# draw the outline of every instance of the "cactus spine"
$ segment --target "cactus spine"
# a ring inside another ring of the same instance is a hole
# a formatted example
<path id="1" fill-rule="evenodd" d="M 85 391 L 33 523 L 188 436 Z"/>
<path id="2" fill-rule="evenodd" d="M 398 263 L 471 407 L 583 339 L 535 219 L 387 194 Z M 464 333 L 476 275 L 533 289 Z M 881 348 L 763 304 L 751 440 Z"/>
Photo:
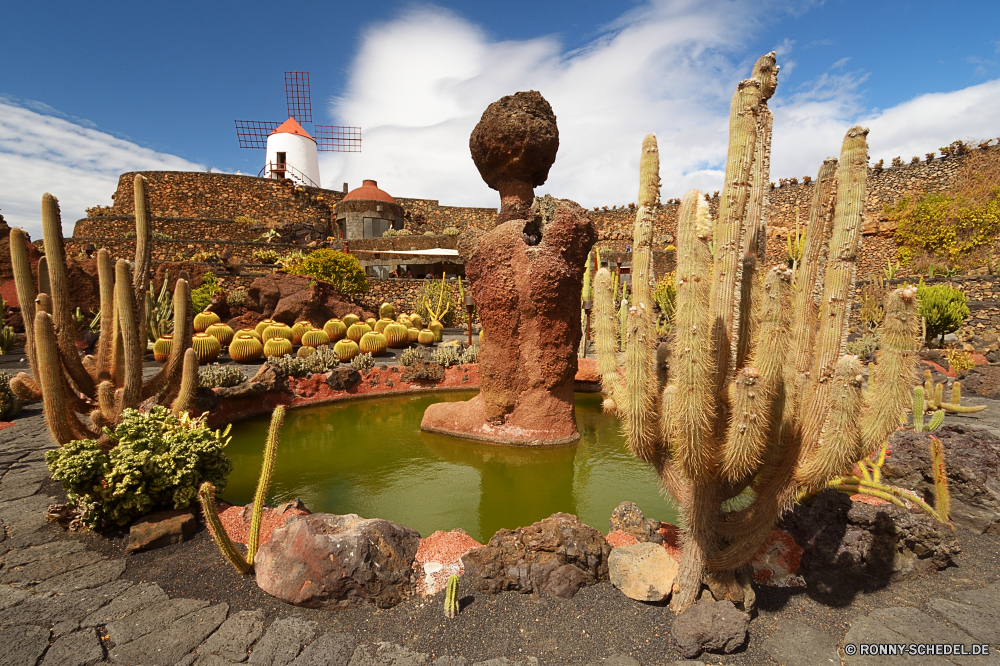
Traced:
<path id="1" fill-rule="evenodd" d="M 744 566 L 758 553 L 780 514 L 793 504 L 801 489 L 819 487 L 883 442 L 908 404 L 918 324 L 914 289 L 899 289 L 889 297 L 885 343 L 872 390 L 861 393 L 860 366 L 854 357 L 843 358 L 847 317 L 866 191 L 866 131 L 855 126 L 845 136 L 837 177 L 837 206 L 832 227 L 812 223 L 807 231 L 807 252 L 796 272 L 797 285 L 814 279 L 818 248 L 828 246 L 819 322 L 802 311 L 812 299 L 798 299 L 792 314 L 792 275 L 783 265 L 769 270 L 762 285 L 757 278 L 760 243 L 766 232 L 757 184 L 768 183 L 769 120 L 765 102 L 775 88 L 774 53 L 758 60 L 754 79 L 742 82 L 732 100 L 729 156 L 718 222 L 713 226 L 701 193 L 689 192 L 682 203 L 678 224 L 676 327 L 668 383 L 658 400 L 651 359 L 653 314 L 648 295 L 635 294 L 630 314 L 624 378 L 618 374 L 615 349 L 611 274 L 602 268 L 595 281 L 599 368 L 610 408 L 621 418 L 632 451 L 656 468 L 667 491 L 677 500 L 685 523 L 684 551 L 671 606 L 680 613 L 696 602 L 703 583 L 726 581 L 726 596 L 752 605 Z M 721 505 L 752 485 L 753 500 L 747 507 L 723 513 Z M 645 248 L 642 206 L 637 214 L 634 248 Z M 816 329 L 812 336 L 790 335 L 789 318 Z M 800 375 L 794 363 L 801 358 L 815 358 L 807 375 Z M 634 282 L 637 289 L 648 290 L 646 278 Z"/>
<path id="2" fill-rule="evenodd" d="M 452 618 L 456 617 L 459 611 L 459 602 L 458 598 L 459 584 L 459 577 L 456 575 L 451 575 L 448 580 L 446 589 L 446 593 L 444 605 L 444 613 L 447 618 Z"/>
<path id="3" fill-rule="evenodd" d="M 190 292 L 186 280 L 177 280 L 173 298 L 174 336 L 169 358 L 157 376 L 142 382 L 142 361 L 147 345 L 146 299 L 149 279 L 151 226 L 149 220 L 145 178 L 137 175 L 134 183 L 136 215 L 136 239 L 135 274 L 124 260 L 113 266 L 108 252 L 102 248 L 97 255 L 102 327 L 96 355 L 81 359 L 75 347 L 76 326 L 73 320 L 67 281 L 60 214 L 57 199 L 48 193 L 42 197 L 42 221 L 47 254 L 45 264 L 39 264 L 39 284 L 46 288 L 38 292 L 29 267 L 25 234 L 17 229 L 10 234 L 12 265 L 28 338 L 26 349 L 32 376 L 20 372 L 9 384 L 18 397 L 43 401 L 47 424 L 59 445 L 80 438 L 98 439 L 103 447 L 111 447 L 111 440 L 101 431 L 115 427 L 124 408 L 134 408 L 151 399 L 158 405 L 172 405 L 180 392 L 185 352 L 191 345 Z"/>
<path id="4" fill-rule="evenodd" d="M 285 407 L 279 405 L 273 412 L 264 451 L 261 472 L 255 494 L 247 546 L 247 556 L 241 555 L 225 530 L 218 515 L 215 499 L 215 486 L 209 482 L 205 482 L 199 489 L 199 500 L 209 529 L 223 556 L 242 574 L 250 573 L 253 568 L 254 559 L 257 554 L 265 499 L 273 472 L 281 429 L 285 414 Z"/>

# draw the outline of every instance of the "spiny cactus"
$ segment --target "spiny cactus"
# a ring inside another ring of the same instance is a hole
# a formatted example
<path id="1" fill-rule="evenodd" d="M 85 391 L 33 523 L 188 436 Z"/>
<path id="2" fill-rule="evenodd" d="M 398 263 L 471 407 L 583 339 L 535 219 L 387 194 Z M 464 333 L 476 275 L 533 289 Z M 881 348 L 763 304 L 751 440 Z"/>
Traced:
<path id="1" fill-rule="evenodd" d="M 961 383 L 955 379 L 953 383 L 949 402 L 943 402 L 944 385 L 935 383 L 932 378 L 931 369 L 925 369 L 924 374 L 924 382 L 923 389 L 925 401 L 930 409 L 942 409 L 947 412 L 958 413 L 973 413 L 985 410 L 985 405 L 974 406 L 966 405 L 961 405 Z"/>
<path id="2" fill-rule="evenodd" d="M 371 353 L 367 352 L 360 352 L 351 358 L 350 362 L 353 368 L 363 374 L 368 372 L 374 367 L 375 363 Z"/>
<path id="3" fill-rule="evenodd" d="M 459 577 L 456 575 L 451 575 L 448 580 L 446 589 L 446 593 L 444 605 L 444 613 L 447 618 L 452 618 L 456 617 L 459 611 L 459 600 L 458 596 L 459 588 Z"/>
<path id="4" fill-rule="evenodd" d="M 883 350 L 872 390 L 862 394 L 857 357 L 843 356 L 866 191 L 867 129 L 851 127 L 844 140 L 836 186 L 836 207 L 832 228 L 822 223 L 808 226 L 804 257 L 794 274 L 782 265 L 770 269 L 762 283 L 757 276 L 763 253 L 771 116 L 765 105 L 776 84 L 777 67 L 772 52 L 758 60 L 752 79 L 740 83 L 732 101 L 729 152 L 718 220 L 713 225 L 705 199 L 697 190 L 687 193 L 679 211 L 675 335 L 667 387 L 657 396 L 651 265 L 653 205 L 657 194 L 658 153 L 653 135 L 643 141 L 639 203 L 633 238 L 632 305 L 628 313 L 624 376 L 619 375 L 615 354 L 612 275 L 602 268 L 595 280 L 599 366 L 608 409 L 618 415 L 633 454 L 655 466 L 667 491 L 677 500 L 685 526 L 683 554 L 671 606 L 682 613 L 698 599 L 703 582 L 750 606 L 748 563 L 757 554 L 782 513 L 794 503 L 801 488 L 818 488 L 881 444 L 898 423 L 906 405 L 914 367 L 917 324 L 915 290 L 898 289 L 888 298 Z M 812 293 L 818 272 L 815 265 L 827 251 L 818 318 Z M 723 504 L 750 488 L 753 498 L 745 508 L 723 512 Z M 820 207 L 810 214 L 815 221 L 827 213 Z M 793 278 L 799 296 L 792 309 Z"/>
<path id="5" fill-rule="evenodd" d="M 162 405 L 190 404 L 191 395 L 182 395 L 183 390 L 193 392 L 197 385 L 197 366 L 192 377 L 181 377 L 191 366 L 184 361 L 192 339 L 190 287 L 185 279 L 177 279 L 173 299 L 173 341 L 169 358 L 158 374 L 148 380 L 142 380 L 142 365 L 147 343 L 146 297 L 149 283 L 151 232 L 145 178 L 137 174 L 135 181 L 136 252 L 133 266 L 121 259 L 113 266 L 109 253 L 103 247 L 97 254 L 101 309 L 101 332 L 95 355 L 81 359 L 75 345 L 77 331 L 71 314 L 60 213 L 57 199 L 48 193 L 42 197 L 42 220 L 46 251 L 45 264 L 39 263 L 39 292 L 36 288 L 28 259 L 25 233 L 17 228 L 10 233 L 11 261 L 26 331 L 26 349 L 31 375 L 20 373 L 10 382 L 10 389 L 22 399 L 43 400 L 47 426 L 58 444 L 80 439 L 97 439 L 102 448 L 110 449 L 114 444 L 104 431 L 118 425 L 123 409 L 151 403 Z"/>
<path id="6" fill-rule="evenodd" d="M 225 530 L 218 515 L 215 498 L 215 486 L 209 482 L 203 483 L 199 490 L 199 499 L 207 525 L 223 556 L 243 575 L 252 572 L 255 557 L 258 549 L 264 504 L 271 479 L 277 452 L 279 437 L 285 414 L 285 407 L 280 405 L 273 411 L 265 447 L 261 471 L 256 490 L 253 507 L 246 556 L 241 554 Z"/>
<path id="7" fill-rule="evenodd" d="M 946 412 L 942 409 L 939 409 L 934 412 L 929 422 L 925 426 L 924 419 L 924 415 L 927 405 L 925 401 L 925 391 L 923 386 L 918 386 L 913 388 L 913 405 L 912 409 L 913 419 L 913 424 L 915 432 L 932 432 L 938 429 L 942 423 Z"/>

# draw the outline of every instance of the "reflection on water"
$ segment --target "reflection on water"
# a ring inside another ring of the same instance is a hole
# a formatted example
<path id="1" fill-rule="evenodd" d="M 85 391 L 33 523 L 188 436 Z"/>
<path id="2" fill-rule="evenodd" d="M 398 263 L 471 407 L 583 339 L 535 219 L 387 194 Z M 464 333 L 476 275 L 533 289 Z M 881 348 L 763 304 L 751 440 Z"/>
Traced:
<path id="1" fill-rule="evenodd" d="M 498 529 L 525 526 L 559 511 L 576 514 L 586 523 L 606 533 L 610 513 L 621 500 L 635 501 L 648 516 L 673 523 L 674 512 L 661 497 L 654 471 L 628 454 L 614 418 L 600 413 L 601 394 L 576 394 L 576 420 L 583 438 L 576 444 L 540 449 L 505 447 L 466 441 L 419 431 L 419 424 L 426 406 L 435 402 L 466 400 L 476 394 L 464 392 L 361 400 L 289 411 L 282 431 L 275 471 L 267 501 L 270 506 L 299 497 L 312 511 L 385 518 L 410 526 L 425 536 L 436 530 L 460 527 L 484 543 Z M 227 452 L 234 460 L 234 469 L 222 497 L 237 504 L 251 503 L 258 476 L 269 417 L 260 417 L 235 424 Z"/>

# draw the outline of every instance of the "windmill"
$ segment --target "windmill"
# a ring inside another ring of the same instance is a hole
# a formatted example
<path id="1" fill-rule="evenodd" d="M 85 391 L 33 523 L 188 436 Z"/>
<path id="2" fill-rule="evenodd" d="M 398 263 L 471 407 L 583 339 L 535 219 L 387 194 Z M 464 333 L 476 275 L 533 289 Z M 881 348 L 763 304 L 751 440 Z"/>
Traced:
<path id="1" fill-rule="evenodd" d="M 258 175 L 275 179 L 288 178 L 299 184 L 320 187 L 320 180 L 317 151 L 332 152 L 361 152 L 360 127 L 354 127 L 312 124 L 312 116 L 309 72 L 285 71 L 285 84 L 289 119 L 283 122 L 235 120 L 240 148 L 266 149 L 266 162 Z M 312 135 L 303 128 L 303 124 L 312 125 Z"/>

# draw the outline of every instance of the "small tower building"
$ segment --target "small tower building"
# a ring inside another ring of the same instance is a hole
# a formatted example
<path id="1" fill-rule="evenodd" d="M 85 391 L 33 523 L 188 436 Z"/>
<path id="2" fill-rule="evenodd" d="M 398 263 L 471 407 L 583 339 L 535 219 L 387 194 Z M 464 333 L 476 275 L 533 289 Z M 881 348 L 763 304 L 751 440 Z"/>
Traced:
<path id="1" fill-rule="evenodd" d="M 362 186 L 349 192 L 336 206 L 336 220 L 340 237 L 347 239 L 374 238 L 381 237 L 387 229 L 402 229 L 404 225 L 404 209 L 386 192 L 378 188 L 376 180 L 364 180 Z"/>
<path id="2" fill-rule="evenodd" d="M 288 178 L 300 185 L 320 188 L 320 175 L 316 140 L 306 132 L 294 118 L 290 117 L 267 136 L 266 151 L 266 164 L 265 169 L 266 177 L 277 179 Z"/>

